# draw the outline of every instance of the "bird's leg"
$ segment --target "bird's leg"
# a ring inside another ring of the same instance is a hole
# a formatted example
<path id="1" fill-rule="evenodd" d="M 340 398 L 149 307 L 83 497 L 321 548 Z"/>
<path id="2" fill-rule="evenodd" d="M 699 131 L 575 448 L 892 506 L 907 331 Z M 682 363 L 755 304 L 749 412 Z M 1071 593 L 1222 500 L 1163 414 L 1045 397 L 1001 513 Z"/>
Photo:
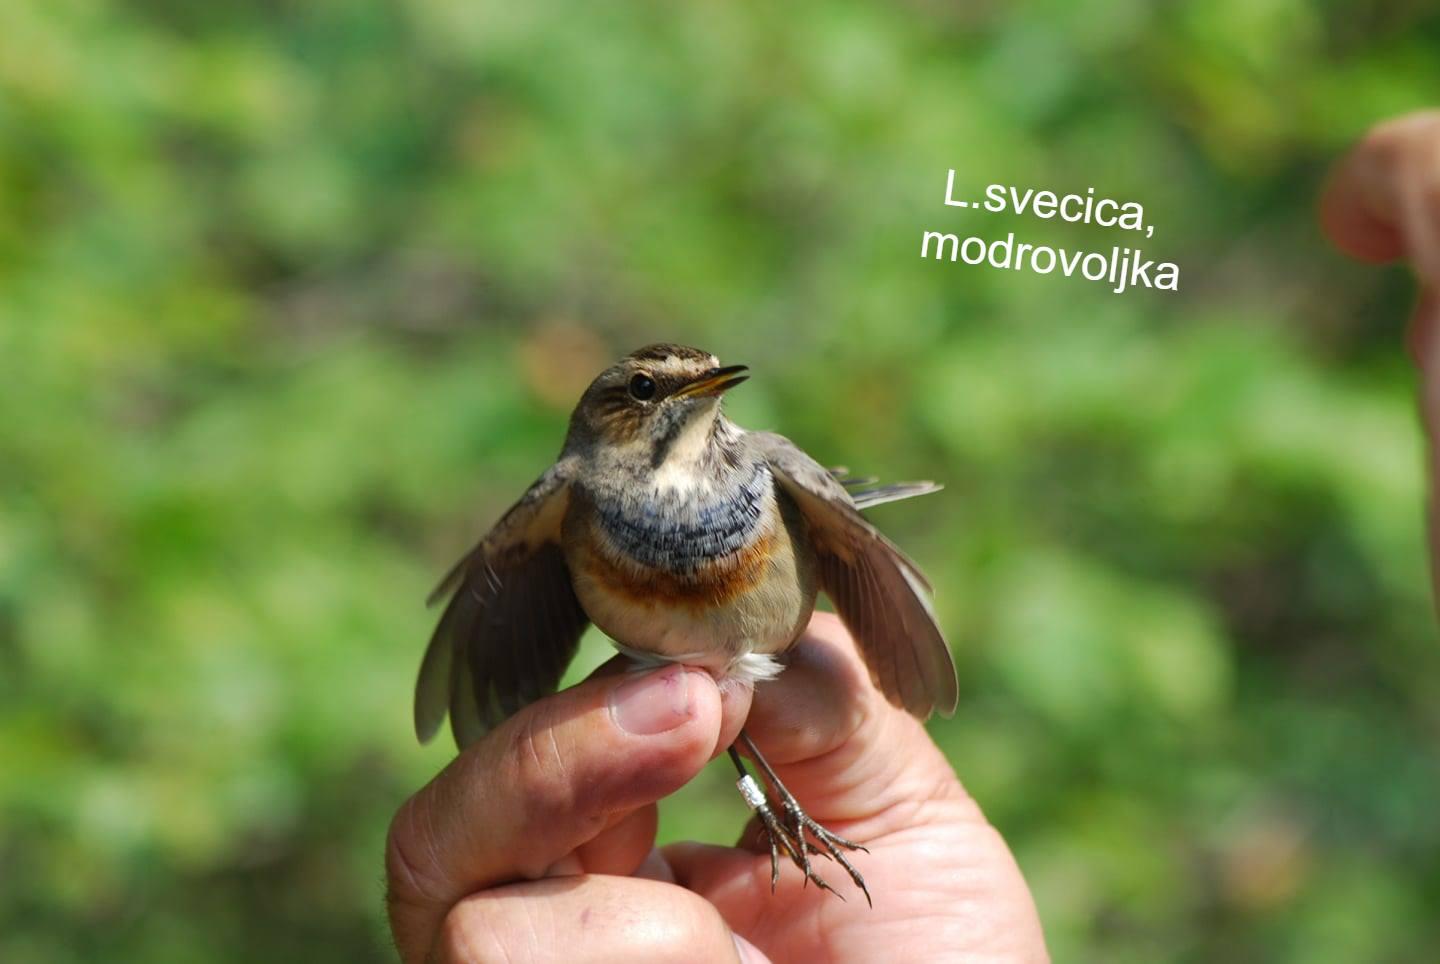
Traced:
<path id="1" fill-rule="evenodd" d="M 781 804 L 784 814 L 781 838 L 788 854 L 809 880 L 813 880 L 817 885 L 842 897 L 811 869 L 808 854 L 815 853 L 839 863 L 866 897 L 868 904 L 874 906 L 864 879 L 845 856 L 841 848 L 869 852 L 862 845 L 833 833 L 818 823 L 806 813 L 769 764 L 746 732 L 742 728 L 738 738 L 762 772 Z M 773 809 L 761 795 L 769 818 L 755 804 L 751 804 L 761 816 L 771 840 L 772 856 L 772 878 L 776 871 L 774 867 L 776 830 Z M 738 768 L 745 774 L 743 766 L 733 745 L 730 752 Z M 817 848 L 806 839 L 806 831 L 821 845 Z M 742 793 L 746 793 L 742 778 Z"/>
<path id="2" fill-rule="evenodd" d="M 800 866 L 808 868 L 808 863 L 804 863 L 803 850 L 797 852 L 795 841 L 789 831 L 781 825 L 764 792 L 747 769 L 733 744 L 727 751 L 740 775 L 737 786 L 746 803 L 760 818 L 765 829 L 770 851 L 772 894 L 778 884 L 779 870 L 778 850 L 782 845 L 788 856 Z M 804 840 L 802 836 L 800 842 L 803 849 Z"/>

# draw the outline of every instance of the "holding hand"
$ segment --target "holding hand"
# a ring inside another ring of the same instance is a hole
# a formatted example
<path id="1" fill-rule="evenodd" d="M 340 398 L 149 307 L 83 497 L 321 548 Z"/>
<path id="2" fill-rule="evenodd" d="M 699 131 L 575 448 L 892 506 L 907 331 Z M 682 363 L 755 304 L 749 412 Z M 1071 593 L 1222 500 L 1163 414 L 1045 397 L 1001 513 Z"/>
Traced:
<path id="1" fill-rule="evenodd" d="M 1431 570 L 1436 599 L 1440 601 L 1440 519 L 1437 515 L 1437 487 L 1440 483 L 1440 109 L 1412 114 L 1375 126 L 1335 167 L 1321 202 L 1321 220 L 1328 235 L 1338 248 L 1363 261 L 1380 262 L 1407 259 L 1419 281 L 1420 292 L 1408 333 L 1409 348 L 1420 370 L 1422 381 L 1421 410 L 1429 442 Z"/>
<path id="2" fill-rule="evenodd" d="M 1040 961 L 1048 959 L 1033 902 L 1006 845 L 964 790 L 921 724 L 877 693 L 848 635 L 832 615 L 817 614 L 783 675 L 756 690 L 717 687 L 708 673 L 676 666 L 639 674 L 621 673 L 618 659 L 582 684 L 529 706 L 469 748 L 401 808 L 392 825 L 387 855 L 390 921 L 404 960 L 598 960 L 753 961 L 995 960 Z M 685 843 L 655 850 L 656 801 L 679 788 L 732 742 L 743 724 L 813 817 L 871 851 L 857 856 L 876 900 L 872 911 L 840 874 L 830 882 L 852 899 L 844 902 L 810 885 L 787 863 L 772 895 L 770 855 L 751 823 L 737 848 Z"/>

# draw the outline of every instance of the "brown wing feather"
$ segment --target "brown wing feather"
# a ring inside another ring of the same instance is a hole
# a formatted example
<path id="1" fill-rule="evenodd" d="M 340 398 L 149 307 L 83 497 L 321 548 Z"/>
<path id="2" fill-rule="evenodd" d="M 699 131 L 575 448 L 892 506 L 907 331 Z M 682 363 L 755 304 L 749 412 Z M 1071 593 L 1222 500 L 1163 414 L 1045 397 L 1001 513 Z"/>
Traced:
<path id="1" fill-rule="evenodd" d="M 859 513 L 854 499 L 840 482 L 790 441 L 772 433 L 747 434 L 768 460 L 784 492 L 796 502 L 807 520 L 819 560 L 821 584 L 848 629 L 856 639 L 874 681 L 890 701 L 923 719 L 935 710 L 948 717 L 956 707 L 958 691 L 953 659 L 928 602 L 929 584 L 914 564 Z M 892 499 L 937 490 L 932 483 L 905 483 L 882 490 Z"/>
<path id="2" fill-rule="evenodd" d="M 415 728 L 422 743 L 430 740 L 448 715 L 457 745 L 464 747 L 528 703 L 554 690 L 576 649 L 588 620 L 575 595 L 559 543 L 561 522 L 567 505 L 571 462 L 562 460 L 542 476 L 471 551 L 453 567 L 430 598 L 450 597 L 427 648 L 416 685 Z"/>

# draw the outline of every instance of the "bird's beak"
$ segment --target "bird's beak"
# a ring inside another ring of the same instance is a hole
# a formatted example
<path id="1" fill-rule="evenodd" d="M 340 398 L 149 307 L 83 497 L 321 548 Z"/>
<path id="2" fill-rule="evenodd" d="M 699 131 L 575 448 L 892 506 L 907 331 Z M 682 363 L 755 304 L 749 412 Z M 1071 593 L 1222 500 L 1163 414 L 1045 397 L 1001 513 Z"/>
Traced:
<path id="1" fill-rule="evenodd" d="M 709 369 L 695 380 L 672 394 L 671 398 L 691 398 L 709 396 L 717 396 L 747 380 L 749 376 L 742 373 L 749 371 L 747 365 L 734 365 Z"/>

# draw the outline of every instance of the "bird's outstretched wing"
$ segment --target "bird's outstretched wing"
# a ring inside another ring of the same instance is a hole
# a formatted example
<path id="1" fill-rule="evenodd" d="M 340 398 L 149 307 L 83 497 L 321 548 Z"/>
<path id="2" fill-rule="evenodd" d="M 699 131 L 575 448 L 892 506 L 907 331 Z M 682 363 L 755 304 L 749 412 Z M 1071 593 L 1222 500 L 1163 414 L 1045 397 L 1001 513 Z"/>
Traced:
<path id="1" fill-rule="evenodd" d="M 847 628 L 856 639 L 874 681 L 890 701 L 922 719 L 935 710 L 947 716 L 954 712 L 958 696 L 954 662 L 928 601 L 930 586 L 915 565 L 859 513 L 857 506 L 878 504 L 939 489 L 934 483 L 904 483 L 872 490 L 886 495 L 863 501 L 865 495 L 854 497 L 841 482 L 782 435 L 754 432 L 746 434 L 768 461 L 782 491 L 793 499 L 806 519 L 819 560 L 820 582 Z"/>
<path id="2" fill-rule="evenodd" d="M 878 505 L 932 493 L 940 490 L 943 486 L 929 481 L 892 483 L 880 486 L 877 478 L 872 476 L 860 477 L 851 476 L 848 467 L 836 466 L 828 468 L 827 473 L 844 487 L 857 509 L 865 509 Z"/>
<path id="3" fill-rule="evenodd" d="M 469 553 L 458 562 L 431 595 L 430 602 L 450 596 L 425 653 L 417 683 L 414 709 L 416 734 L 423 743 L 433 737 L 448 712 L 456 744 L 463 748 L 525 705 L 555 689 L 575 651 L 588 620 L 575 595 L 560 545 L 561 524 L 567 507 L 573 462 L 561 459 L 544 474 Z"/>

